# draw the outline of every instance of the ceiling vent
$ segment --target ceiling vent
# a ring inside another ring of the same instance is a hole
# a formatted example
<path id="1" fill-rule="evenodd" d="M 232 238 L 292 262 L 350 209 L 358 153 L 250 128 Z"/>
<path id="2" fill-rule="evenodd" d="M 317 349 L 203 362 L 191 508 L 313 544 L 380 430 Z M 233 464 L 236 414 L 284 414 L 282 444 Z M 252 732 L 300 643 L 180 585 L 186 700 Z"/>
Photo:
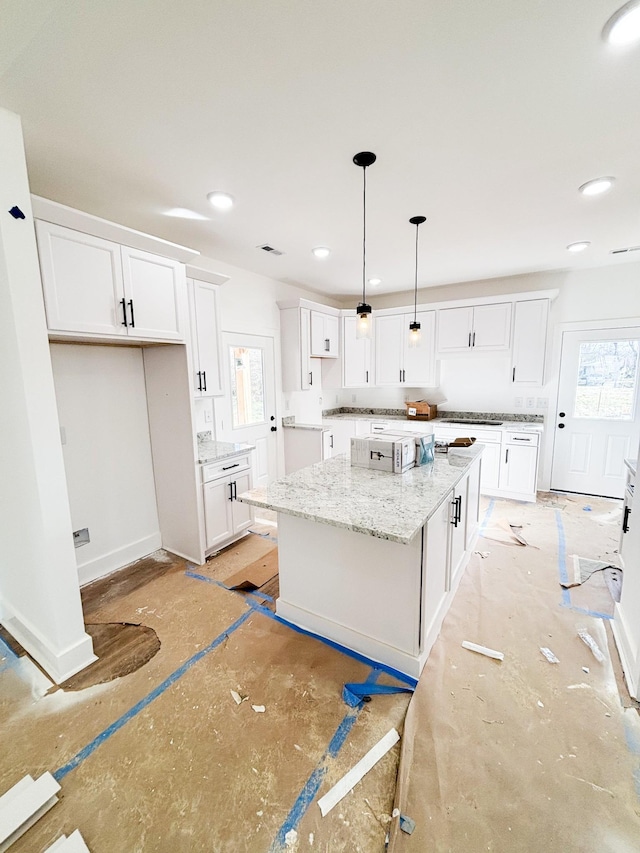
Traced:
<path id="1" fill-rule="evenodd" d="M 631 252 L 640 251 L 640 245 L 635 246 L 622 248 L 615 250 L 611 250 L 609 254 L 622 254 Z"/>
<path id="2" fill-rule="evenodd" d="M 268 244 L 264 244 L 256 247 L 268 253 L 276 256 L 280 256 L 284 254 L 283 252 L 279 250 Z"/>

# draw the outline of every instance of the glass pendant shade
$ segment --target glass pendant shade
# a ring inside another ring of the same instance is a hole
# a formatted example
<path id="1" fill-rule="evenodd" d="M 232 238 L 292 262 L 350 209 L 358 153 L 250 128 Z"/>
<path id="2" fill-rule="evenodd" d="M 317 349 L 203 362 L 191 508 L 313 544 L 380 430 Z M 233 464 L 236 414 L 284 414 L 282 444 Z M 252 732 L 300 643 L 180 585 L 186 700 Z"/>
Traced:
<path id="1" fill-rule="evenodd" d="M 372 331 L 371 306 L 365 303 L 360 303 L 357 308 L 356 311 L 358 318 L 356 326 L 356 339 L 366 339 L 372 337 Z"/>
<path id="2" fill-rule="evenodd" d="M 414 349 L 419 347 L 421 340 L 421 323 L 413 321 L 415 322 L 410 323 L 409 330 L 409 342 L 408 344 L 410 348 Z"/>

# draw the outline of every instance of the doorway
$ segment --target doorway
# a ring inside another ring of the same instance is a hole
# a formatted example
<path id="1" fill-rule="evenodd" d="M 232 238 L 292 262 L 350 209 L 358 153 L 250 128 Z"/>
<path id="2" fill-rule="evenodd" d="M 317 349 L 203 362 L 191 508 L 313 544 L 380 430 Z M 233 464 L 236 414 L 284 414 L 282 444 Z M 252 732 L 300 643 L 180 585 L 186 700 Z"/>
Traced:
<path id="1" fill-rule="evenodd" d="M 275 388 L 274 347 L 273 337 L 226 332 L 222 335 L 223 345 L 223 364 L 229 386 L 229 394 L 225 395 L 220 434 L 223 440 L 254 445 L 256 449 L 254 459 L 254 487 L 264 487 L 277 478 L 277 426 L 275 404 L 276 395 Z"/>
<path id="2" fill-rule="evenodd" d="M 625 478 L 624 459 L 635 455 L 640 435 L 638 389 L 640 326 L 563 331 L 551 480 L 553 490 L 620 498 L 624 496 Z"/>

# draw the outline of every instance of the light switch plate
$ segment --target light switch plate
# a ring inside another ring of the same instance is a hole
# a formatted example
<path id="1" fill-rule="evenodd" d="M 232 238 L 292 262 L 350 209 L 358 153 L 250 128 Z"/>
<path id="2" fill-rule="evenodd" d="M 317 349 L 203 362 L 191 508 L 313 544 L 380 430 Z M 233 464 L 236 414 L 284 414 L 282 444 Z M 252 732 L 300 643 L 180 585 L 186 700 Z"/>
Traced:
<path id="1" fill-rule="evenodd" d="M 526 400 L 526 407 L 527 409 L 531 409 L 535 408 L 536 402 L 536 401 L 535 397 L 527 397 Z"/>
<path id="2" fill-rule="evenodd" d="M 523 407 L 523 398 L 521 397 L 517 397 L 515 398 L 514 399 L 514 407 L 519 408 Z"/>

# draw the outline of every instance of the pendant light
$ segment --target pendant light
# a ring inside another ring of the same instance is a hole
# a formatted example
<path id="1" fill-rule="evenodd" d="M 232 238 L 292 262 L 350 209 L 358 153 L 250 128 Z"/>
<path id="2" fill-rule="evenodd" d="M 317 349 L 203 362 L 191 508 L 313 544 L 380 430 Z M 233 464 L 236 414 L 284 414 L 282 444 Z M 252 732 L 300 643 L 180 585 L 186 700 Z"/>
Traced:
<path id="1" fill-rule="evenodd" d="M 353 162 L 363 169 L 363 246 L 362 301 L 357 306 L 356 311 L 358 318 L 356 329 L 356 339 L 371 338 L 371 315 L 372 309 L 370 305 L 366 303 L 366 294 L 365 290 L 366 284 L 366 168 L 372 165 L 376 160 L 376 155 L 371 152 L 360 152 L 353 157 Z"/>
<path id="2" fill-rule="evenodd" d="M 426 217 L 422 216 L 416 216 L 409 219 L 409 223 L 416 226 L 415 249 L 415 269 L 414 292 L 414 319 L 409 325 L 409 347 L 416 348 L 420 346 L 421 330 L 421 325 L 417 320 L 417 293 L 418 271 L 418 230 L 420 225 L 426 221 Z"/>

